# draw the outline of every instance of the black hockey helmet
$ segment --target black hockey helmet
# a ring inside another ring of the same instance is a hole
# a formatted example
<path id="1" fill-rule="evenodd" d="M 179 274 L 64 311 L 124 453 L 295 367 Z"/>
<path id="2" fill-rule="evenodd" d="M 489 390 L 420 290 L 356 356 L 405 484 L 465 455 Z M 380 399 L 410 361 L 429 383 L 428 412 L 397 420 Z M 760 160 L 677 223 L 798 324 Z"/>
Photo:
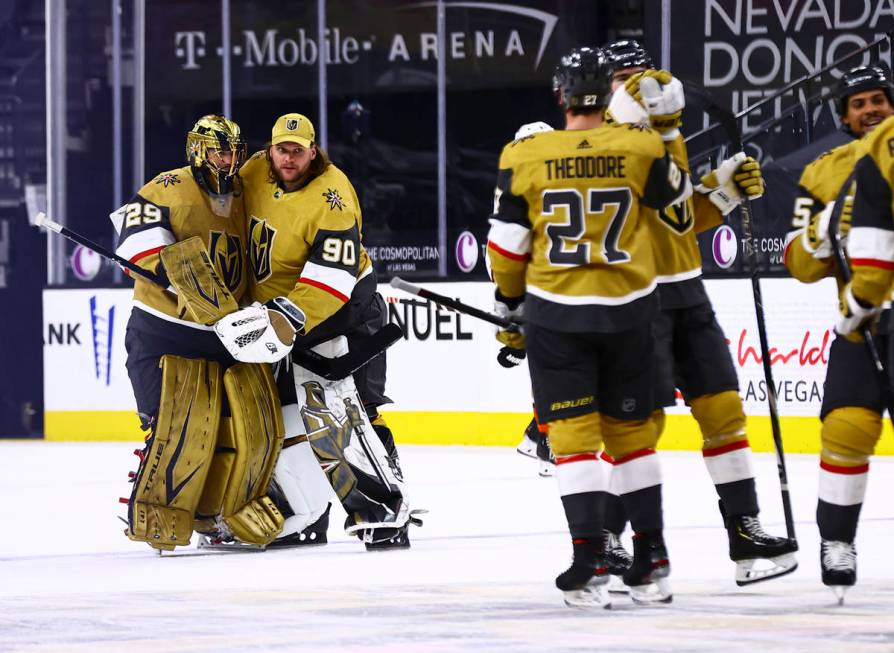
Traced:
<path id="1" fill-rule="evenodd" d="M 555 69 L 553 77 L 553 89 L 559 103 L 564 109 L 593 108 L 600 108 L 608 105 L 611 95 L 611 76 L 612 70 L 607 53 L 599 48 L 582 47 L 573 50 L 562 57 Z"/>
<path id="2" fill-rule="evenodd" d="M 841 78 L 836 88 L 837 106 L 840 116 L 844 116 L 846 112 L 848 99 L 851 95 L 868 90 L 881 89 L 894 107 L 894 89 L 892 85 L 890 71 L 884 63 L 876 63 L 865 66 L 858 66 L 846 72 Z"/>
<path id="3" fill-rule="evenodd" d="M 648 69 L 654 68 L 652 60 L 648 52 L 641 45 L 637 40 L 618 40 L 603 46 L 609 57 L 612 70 L 641 67 Z"/>

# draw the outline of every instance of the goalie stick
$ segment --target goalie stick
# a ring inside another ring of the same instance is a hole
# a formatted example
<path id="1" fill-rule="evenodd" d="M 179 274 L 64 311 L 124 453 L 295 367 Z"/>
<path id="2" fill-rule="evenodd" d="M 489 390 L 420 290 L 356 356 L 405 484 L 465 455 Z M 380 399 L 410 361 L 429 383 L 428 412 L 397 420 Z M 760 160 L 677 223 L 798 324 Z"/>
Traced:
<path id="1" fill-rule="evenodd" d="M 852 274 L 846 252 L 841 244 L 839 228 L 841 215 L 848 191 L 856 176 L 855 170 L 849 176 L 840 190 L 836 198 L 829 222 L 828 233 L 833 253 L 843 284 L 847 285 L 852 280 Z M 864 338 L 867 350 L 876 371 L 876 376 L 890 419 L 894 426 L 894 401 L 892 401 L 891 386 L 886 368 L 881 358 L 876 340 L 872 333 L 871 328 L 867 325 L 859 331 Z"/>
<path id="2" fill-rule="evenodd" d="M 774 444 L 776 450 L 777 466 L 786 529 L 788 538 L 796 542 L 790 495 L 777 404 L 777 394 L 772 373 L 762 296 L 759 277 L 757 255 L 754 244 L 754 228 L 750 200 L 745 196 L 740 206 L 742 229 L 745 244 L 746 266 L 750 275 L 762 360 L 763 370 L 767 387 L 768 406 Z M 730 141 L 734 152 L 742 151 L 743 147 L 742 135 L 736 117 L 727 109 L 718 105 L 710 95 L 701 88 L 691 83 L 683 81 L 685 93 L 698 99 L 704 111 L 718 122 Z"/>
<path id="3" fill-rule="evenodd" d="M 402 337 L 402 331 L 397 325 L 389 324 L 362 340 L 356 340 L 354 349 L 341 356 L 330 359 L 309 350 L 292 350 L 292 359 L 303 367 L 327 380 L 337 380 L 347 377 L 384 351 Z M 39 212 L 35 218 L 35 225 L 59 234 L 91 250 L 105 258 L 120 265 L 135 274 L 168 291 L 167 285 L 162 282 L 156 274 L 131 262 L 87 238 L 48 218 L 44 212 Z"/>
<path id="4" fill-rule="evenodd" d="M 392 287 L 397 288 L 411 294 L 416 295 L 457 311 L 480 319 L 510 331 L 517 331 L 523 322 L 520 318 L 509 319 L 474 307 L 455 299 L 438 294 L 406 281 L 398 277 L 393 277 L 390 283 Z"/>

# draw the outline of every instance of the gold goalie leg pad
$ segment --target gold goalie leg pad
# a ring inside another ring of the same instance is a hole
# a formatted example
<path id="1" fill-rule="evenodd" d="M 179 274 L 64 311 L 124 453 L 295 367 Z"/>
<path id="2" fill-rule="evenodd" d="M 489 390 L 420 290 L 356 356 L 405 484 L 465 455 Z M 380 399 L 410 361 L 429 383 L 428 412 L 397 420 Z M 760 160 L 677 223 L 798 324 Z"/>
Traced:
<path id="1" fill-rule="evenodd" d="M 155 548 L 167 550 L 189 544 L 192 528 L 192 519 L 206 480 L 215 446 L 221 406 L 220 368 L 217 363 L 198 359 L 188 359 L 164 355 L 161 360 L 162 374 L 161 398 L 157 423 L 149 439 L 138 471 L 129 505 L 127 534 L 130 539 L 147 542 Z"/>
<path id="2" fill-rule="evenodd" d="M 201 531 L 206 532 L 210 524 L 225 538 L 233 537 L 243 543 L 263 546 L 271 542 L 282 529 L 284 518 L 267 496 L 267 489 L 283 443 L 284 431 L 282 412 L 273 378 L 268 365 L 240 363 L 228 369 L 224 376 L 224 384 L 232 417 L 223 419 L 213 464 L 197 511 L 202 521 Z"/>
<path id="3" fill-rule="evenodd" d="M 204 244 L 199 236 L 194 236 L 166 247 L 161 251 L 160 256 L 170 284 L 176 289 L 178 298 L 178 313 L 187 314 L 199 323 L 210 324 L 216 322 L 228 314 L 238 310 L 238 304 L 217 273 L 211 261 Z"/>

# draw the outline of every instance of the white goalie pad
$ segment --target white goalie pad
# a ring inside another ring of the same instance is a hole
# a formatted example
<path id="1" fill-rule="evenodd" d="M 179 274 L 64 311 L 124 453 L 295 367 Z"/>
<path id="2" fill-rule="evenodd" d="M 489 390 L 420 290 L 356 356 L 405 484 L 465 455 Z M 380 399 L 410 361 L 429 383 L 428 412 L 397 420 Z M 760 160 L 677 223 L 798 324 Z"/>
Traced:
<path id="1" fill-rule="evenodd" d="M 351 376 L 335 381 L 327 380 L 293 363 L 292 369 L 300 416 L 315 455 L 335 492 L 350 516 L 355 518 L 357 525 L 349 528 L 348 532 L 383 527 L 395 528 L 405 525 L 411 517 L 404 485 L 391 468 L 385 449 L 372 427 Z M 312 351 L 329 358 L 345 355 L 348 351 L 347 339 L 341 336 L 317 345 Z"/>
<path id="2" fill-rule="evenodd" d="M 294 444 L 284 447 L 278 459 L 274 472 L 274 479 L 294 514 L 286 518 L 281 536 L 285 536 L 300 532 L 320 518 L 326 510 L 333 492 L 331 487 L 316 458 L 308 441 L 305 439 Z M 306 438 L 305 428 L 296 404 L 283 406 L 283 419 L 285 427 L 285 441 Z"/>

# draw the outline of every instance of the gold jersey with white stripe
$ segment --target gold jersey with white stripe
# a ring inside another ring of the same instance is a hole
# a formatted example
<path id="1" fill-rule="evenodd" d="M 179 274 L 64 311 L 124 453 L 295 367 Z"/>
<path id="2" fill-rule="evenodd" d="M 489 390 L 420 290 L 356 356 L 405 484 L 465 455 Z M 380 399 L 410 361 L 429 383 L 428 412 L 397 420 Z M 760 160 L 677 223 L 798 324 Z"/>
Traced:
<path id="1" fill-rule="evenodd" d="M 889 116 L 860 142 L 856 167 L 856 187 L 851 228 L 847 248 L 853 272 L 851 286 L 854 297 L 878 307 L 890 297 L 894 279 L 894 173 L 894 116 Z"/>
<path id="2" fill-rule="evenodd" d="M 487 250 L 492 276 L 501 294 L 512 299 L 524 295 L 527 320 L 556 330 L 571 332 L 618 332 L 651 318 L 658 308 L 652 233 L 660 227 L 654 210 L 684 199 L 691 190 L 688 178 L 671 160 L 658 133 L 640 126 L 613 124 L 592 129 L 542 132 L 506 144 L 500 158 L 494 214 L 491 219 Z"/>
<path id="3" fill-rule="evenodd" d="M 355 190 L 344 173 L 333 164 L 302 188 L 288 193 L 270 178 L 266 152 L 260 151 L 243 164 L 241 172 L 245 188 L 245 206 L 248 223 L 249 247 L 249 264 L 252 271 L 250 293 L 254 300 L 264 303 L 283 295 L 302 310 L 306 318 L 304 331 L 308 332 L 332 315 L 348 301 L 358 280 L 372 271 L 371 262 L 361 242 L 362 220 L 359 202 Z"/>
<path id="4" fill-rule="evenodd" d="M 812 216 L 822 211 L 829 202 L 835 201 L 842 187 L 855 168 L 859 155 L 861 141 L 855 140 L 826 151 L 804 168 L 799 183 L 798 195 L 795 201 L 791 229 L 787 234 L 783 260 L 792 276 L 806 283 L 811 283 L 835 273 L 836 265 L 833 257 L 816 258 L 805 243 L 805 232 Z M 847 236 L 849 225 L 841 223 L 841 236 Z"/>
<path id="5" fill-rule="evenodd" d="M 665 207 L 657 211 L 658 224 L 663 227 L 652 231 L 652 240 L 662 308 L 667 309 L 685 308 L 702 304 L 709 300 L 702 281 L 702 263 L 697 234 L 707 229 L 721 224 L 723 220 L 719 210 L 702 194 L 696 192 L 682 202 Z M 690 172 L 687 149 L 682 134 L 666 146 L 676 164 L 686 173 Z"/>
<path id="6" fill-rule="evenodd" d="M 201 238 L 220 277 L 237 301 L 241 300 L 247 288 L 246 251 L 246 225 L 239 183 L 234 194 L 216 197 L 204 192 L 194 178 L 190 166 L 161 173 L 141 188 L 123 209 L 123 220 L 116 250 L 118 255 L 152 272 L 157 272 L 160 261 L 160 251 L 165 247 L 193 236 Z M 176 298 L 158 286 L 138 276 L 135 280 L 134 301 L 136 306 L 167 321 L 196 326 L 188 314 L 178 314 Z"/>

